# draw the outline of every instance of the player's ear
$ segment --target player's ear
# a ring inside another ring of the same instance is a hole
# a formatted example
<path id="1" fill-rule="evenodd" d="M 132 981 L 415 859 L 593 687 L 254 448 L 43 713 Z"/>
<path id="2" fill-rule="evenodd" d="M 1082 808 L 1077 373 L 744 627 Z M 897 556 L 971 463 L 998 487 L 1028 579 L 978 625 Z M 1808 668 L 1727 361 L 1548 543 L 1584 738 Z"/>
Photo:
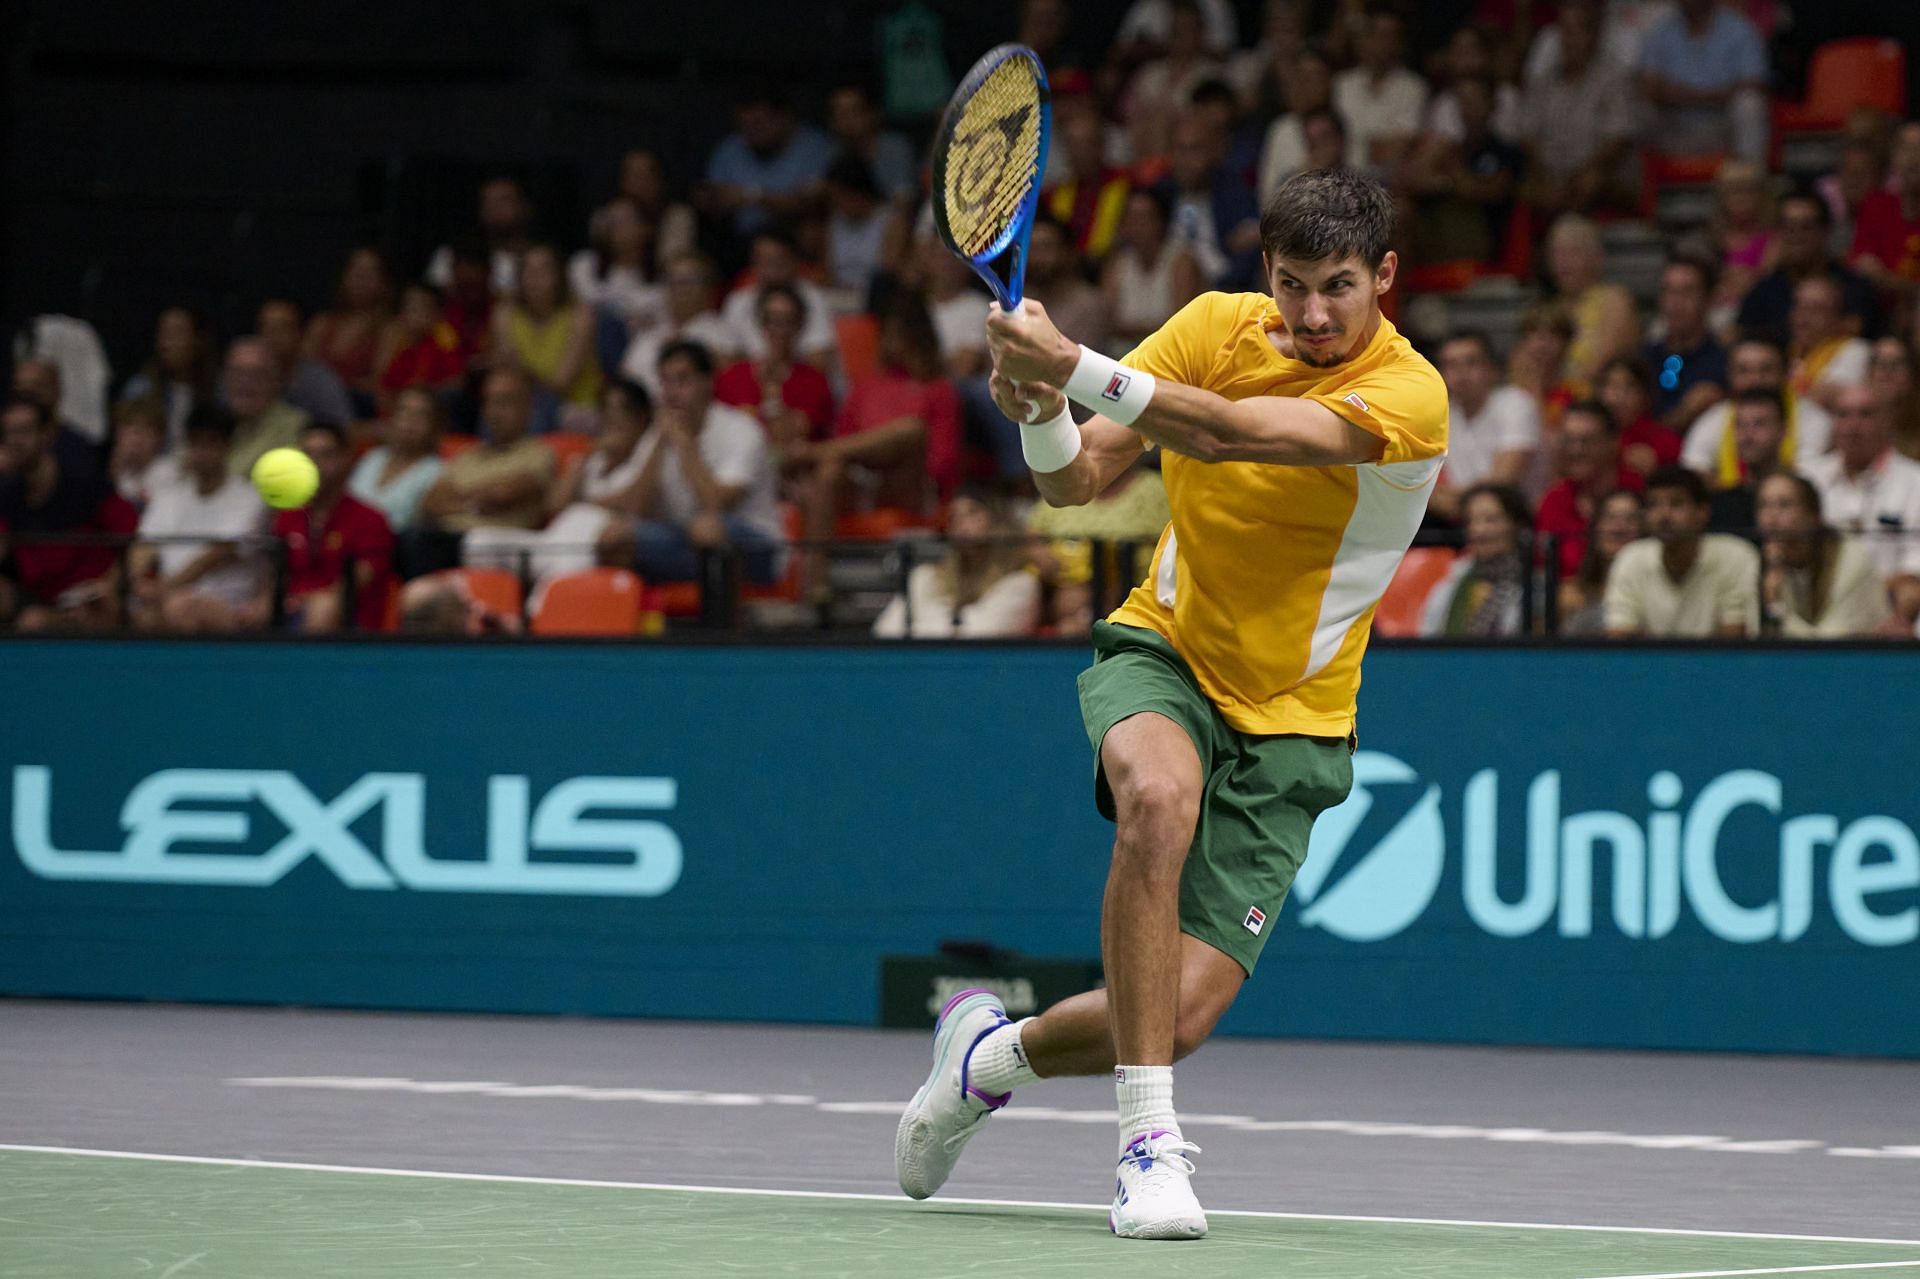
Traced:
<path id="1" fill-rule="evenodd" d="M 1384 255 L 1375 273 L 1376 279 L 1376 295 L 1384 294 L 1390 291 L 1397 275 L 1398 258 L 1396 252 L 1389 250 Z"/>

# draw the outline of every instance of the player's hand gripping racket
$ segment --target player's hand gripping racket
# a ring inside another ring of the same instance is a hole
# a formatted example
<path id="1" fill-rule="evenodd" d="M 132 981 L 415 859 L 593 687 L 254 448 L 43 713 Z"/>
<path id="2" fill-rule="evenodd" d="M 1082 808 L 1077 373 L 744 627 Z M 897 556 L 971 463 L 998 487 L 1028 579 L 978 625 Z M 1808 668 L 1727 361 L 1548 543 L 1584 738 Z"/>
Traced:
<path id="1" fill-rule="evenodd" d="M 1050 93 L 1041 61 L 1031 48 L 1009 43 L 989 51 L 964 77 L 945 110 L 933 149 L 932 193 L 935 224 L 944 243 L 986 282 L 1004 311 L 1017 311 L 1022 297 L 1027 254 L 1047 153 L 1050 130 Z M 993 263 L 1004 261 L 1004 280 Z"/>

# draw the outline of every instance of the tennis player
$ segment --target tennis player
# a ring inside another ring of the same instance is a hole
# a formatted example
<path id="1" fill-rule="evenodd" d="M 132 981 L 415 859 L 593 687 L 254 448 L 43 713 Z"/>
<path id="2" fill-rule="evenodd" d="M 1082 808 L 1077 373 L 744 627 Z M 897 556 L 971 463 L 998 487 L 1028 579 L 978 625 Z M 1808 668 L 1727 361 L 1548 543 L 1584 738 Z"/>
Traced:
<path id="1" fill-rule="evenodd" d="M 1172 1064 L 1205 1041 L 1253 969 L 1307 848 L 1313 820 L 1349 793 L 1360 668 L 1375 608 L 1419 526 L 1446 451 L 1448 404 L 1441 378 L 1382 315 L 1378 302 L 1395 281 L 1391 198 L 1375 180 L 1348 170 L 1298 174 L 1266 203 L 1260 227 L 1271 295 L 1204 293 L 1118 363 L 1063 336 L 1035 301 L 988 318 L 995 401 L 1022 427 L 1025 455 L 1041 495 L 1057 507 L 1089 503 L 1148 449 L 1159 445 L 1172 514 L 1144 581 L 1094 633 L 1095 663 L 1078 680 L 1082 713 L 1096 756 L 1094 798 L 1118 829 L 1103 901 L 1102 949 L 1107 985 L 1014 1024 L 990 992 L 962 992 L 940 1014 L 932 1073 L 902 1118 L 895 1143 L 900 1186 L 917 1199 L 939 1190 L 966 1143 L 1019 1086 L 1057 1075 L 1115 1074 L 1121 1148 L 1110 1229 L 1129 1238 L 1196 1239 L 1208 1226 L 1190 1185 L 1196 1146 L 1184 1139 L 1173 1104 Z M 1076 425 L 1068 400 L 1094 412 Z"/>

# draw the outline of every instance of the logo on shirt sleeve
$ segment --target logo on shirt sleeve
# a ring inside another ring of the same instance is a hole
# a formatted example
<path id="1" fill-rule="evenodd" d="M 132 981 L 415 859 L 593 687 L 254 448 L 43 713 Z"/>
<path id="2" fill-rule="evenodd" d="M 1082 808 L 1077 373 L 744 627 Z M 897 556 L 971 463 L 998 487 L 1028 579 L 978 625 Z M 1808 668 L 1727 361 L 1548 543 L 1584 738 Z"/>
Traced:
<path id="1" fill-rule="evenodd" d="M 1110 378 L 1109 382 L 1101 394 L 1102 398 L 1115 402 L 1119 402 L 1130 385 L 1131 379 L 1126 373 L 1116 372 Z"/>
<path id="2" fill-rule="evenodd" d="M 1366 401 L 1357 393 L 1351 392 L 1342 397 L 1343 401 L 1352 405 L 1364 413 L 1370 413 L 1370 408 Z"/>

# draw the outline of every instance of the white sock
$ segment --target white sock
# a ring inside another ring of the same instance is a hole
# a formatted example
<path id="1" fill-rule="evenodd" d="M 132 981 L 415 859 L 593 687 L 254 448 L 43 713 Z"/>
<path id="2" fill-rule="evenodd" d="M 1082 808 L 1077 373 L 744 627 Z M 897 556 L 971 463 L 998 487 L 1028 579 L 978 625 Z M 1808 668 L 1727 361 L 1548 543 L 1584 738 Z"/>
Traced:
<path id="1" fill-rule="evenodd" d="M 1039 1077 L 1028 1062 L 1021 1038 L 1025 1026 L 1035 1019 L 1030 1017 L 1002 1027 L 991 1032 L 973 1048 L 967 1064 L 968 1084 L 989 1094 L 1006 1094 L 1023 1085 L 1038 1082 Z"/>
<path id="2" fill-rule="evenodd" d="M 1118 1104 L 1121 1151 L 1136 1137 L 1157 1130 L 1179 1134 L 1179 1126 L 1172 1103 L 1172 1067 L 1122 1065 L 1115 1068 L 1116 1091 Z"/>

